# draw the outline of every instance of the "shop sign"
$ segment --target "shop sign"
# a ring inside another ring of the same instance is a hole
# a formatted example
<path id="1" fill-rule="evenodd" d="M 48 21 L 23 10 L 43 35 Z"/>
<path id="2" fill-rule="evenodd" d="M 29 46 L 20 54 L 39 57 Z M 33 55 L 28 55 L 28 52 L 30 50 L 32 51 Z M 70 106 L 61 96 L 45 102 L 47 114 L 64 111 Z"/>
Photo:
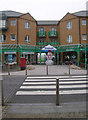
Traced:
<path id="1" fill-rule="evenodd" d="M 16 52 L 4 52 L 4 54 L 16 54 Z"/>
<path id="2" fill-rule="evenodd" d="M 70 48 L 72 49 L 66 49 L 66 51 L 74 51 L 74 49 Z"/>
<path id="3" fill-rule="evenodd" d="M 23 54 L 34 54 L 34 52 L 23 52 Z"/>

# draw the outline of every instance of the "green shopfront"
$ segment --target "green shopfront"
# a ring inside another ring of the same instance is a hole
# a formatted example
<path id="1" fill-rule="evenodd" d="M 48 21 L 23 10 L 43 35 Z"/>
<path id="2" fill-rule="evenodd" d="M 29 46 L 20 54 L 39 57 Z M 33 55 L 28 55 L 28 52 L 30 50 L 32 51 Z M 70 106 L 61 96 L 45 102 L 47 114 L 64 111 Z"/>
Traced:
<path id="1" fill-rule="evenodd" d="M 13 61 L 14 63 L 18 62 L 19 58 L 19 57 L 28 56 L 28 59 L 30 59 L 31 55 L 33 60 L 34 58 L 34 56 L 38 54 L 36 53 L 40 53 L 40 66 L 41 64 L 41 53 L 42 53 L 41 49 L 37 46 L 23 45 L 10 44 L 6 45 L 8 44 L 4 44 L 0 46 L 0 59 L 1 57 L 0 61 L 1 65 L 5 63 L 4 62 L 6 59 L 8 62 Z M 87 61 L 88 57 L 88 44 L 76 44 L 72 45 L 68 45 L 60 46 L 56 46 L 57 52 L 56 50 L 56 55 L 57 65 L 61 64 L 60 63 L 60 57 L 64 57 L 65 59 L 65 56 L 69 56 L 70 52 L 71 54 L 72 59 L 76 59 L 77 63 L 77 66 L 80 66 L 80 62 L 83 62 L 85 66 L 85 70 L 87 68 L 88 60 Z M 62 62 L 66 61 L 65 60 L 64 58 Z M 61 53 L 63 53 L 63 56 L 61 56 Z M 38 59 L 35 59 L 36 64 L 37 63 L 36 60 Z M 4 61 L 3 58 L 3 56 L 4 57 Z M 3 55 L 4 53 L 4 56 Z"/>

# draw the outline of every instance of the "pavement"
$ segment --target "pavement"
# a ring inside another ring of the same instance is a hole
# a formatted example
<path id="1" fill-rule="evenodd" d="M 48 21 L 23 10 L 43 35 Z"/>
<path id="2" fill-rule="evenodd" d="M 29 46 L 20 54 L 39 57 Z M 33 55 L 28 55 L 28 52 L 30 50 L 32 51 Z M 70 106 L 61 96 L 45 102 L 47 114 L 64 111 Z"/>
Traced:
<path id="1" fill-rule="evenodd" d="M 57 107 L 55 103 L 40 103 L 42 104 L 37 103 L 29 104 L 30 103 L 26 104 L 17 103 L 11 104 L 6 105 L 8 106 L 3 106 L 2 115 L 3 118 L 8 118 L 12 119 L 17 118 L 38 118 L 42 120 L 44 118 L 48 118 L 48 119 L 52 118 L 52 119 L 56 118 L 60 119 L 58 118 L 80 118 L 80 119 L 83 118 L 87 119 L 87 105 L 86 101 L 78 101 L 80 102 L 63 103 L 59 103 L 59 107 L 58 105 Z M 67 66 L 49 66 L 48 71 L 50 72 L 47 74 L 52 75 L 69 75 L 69 67 Z M 46 66 L 44 65 L 40 66 L 38 65 L 34 65 L 35 69 L 33 70 L 28 70 L 27 73 L 29 75 L 46 75 Z M 80 75 L 85 74 L 86 76 L 87 71 L 84 69 L 79 70 L 71 69 L 70 72 L 70 74 L 75 75 Z M 12 70 L 10 74 L 11 75 L 25 75 L 25 71 Z M 2 71 L 4 72 L 0 75 L 8 75 L 7 71 Z"/>
<path id="2" fill-rule="evenodd" d="M 57 105 L 51 103 L 45 104 L 35 104 L 37 103 L 33 104 L 9 104 L 7 111 L 6 108 L 3 112 L 3 118 L 86 118 L 86 102 L 74 102 L 76 103 L 72 103 L 66 104 L 68 103 L 59 104 L 59 106 L 55 106 Z"/>
<path id="3" fill-rule="evenodd" d="M 69 65 L 51 65 L 53 66 L 48 66 L 48 75 L 69 75 Z M 27 70 L 27 75 L 47 75 L 47 69 L 46 65 L 31 65 L 31 67 L 35 68 L 32 70 Z M 26 74 L 25 70 L 20 70 L 20 66 L 16 66 L 10 69 L 10 75 L 25 75 Z M 81 70 L 77 69 L 70 69 L 70 75 L 76 75 L 87 74 L 87 70 L 83 68 L 79 69 Z M 1 71 L 0 75 L 8 75 L 8 68 L 6 67 L 5 66 L 2 70 L 2 73 Z"/>

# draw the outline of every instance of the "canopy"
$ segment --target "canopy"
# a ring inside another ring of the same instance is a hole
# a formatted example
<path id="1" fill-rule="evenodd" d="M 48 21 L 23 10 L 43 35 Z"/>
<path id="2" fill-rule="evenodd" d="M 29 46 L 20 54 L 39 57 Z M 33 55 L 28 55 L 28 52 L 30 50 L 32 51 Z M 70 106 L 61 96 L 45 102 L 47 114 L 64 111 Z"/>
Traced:
<path id="1" fill-rule="evenodd" d="M 45 46 L 44 49 L 43 47 L 41 51 L 44 52 L 49 52 L 47 51 L 51 50 L 51 52 L 57 51 L 57 49 L 50 45 Z"/>

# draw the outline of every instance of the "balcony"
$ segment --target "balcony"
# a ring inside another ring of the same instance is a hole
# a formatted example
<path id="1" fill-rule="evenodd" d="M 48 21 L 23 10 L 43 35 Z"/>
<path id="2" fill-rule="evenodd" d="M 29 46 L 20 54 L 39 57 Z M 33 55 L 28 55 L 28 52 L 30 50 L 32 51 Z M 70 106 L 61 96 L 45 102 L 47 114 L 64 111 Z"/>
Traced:
<path id="1" fill-rule="evenodd" d="M 60 42 L 37 42 L 36 45 L 60 45 Z"/>
<path id="2" fill-rule="evenodd" d="M 46 35 L 47 35 L 45 31 L 39 31 L 38 33 L 37 31 L 37 36 L 40 37 L 46 37 Z"/>
<path id="3" fill-rule="evenodd" d="M 56 31 L 51 31 L 48 33 L 49 37 L 57 37 L 58 36 L 58 32 Z"/>

